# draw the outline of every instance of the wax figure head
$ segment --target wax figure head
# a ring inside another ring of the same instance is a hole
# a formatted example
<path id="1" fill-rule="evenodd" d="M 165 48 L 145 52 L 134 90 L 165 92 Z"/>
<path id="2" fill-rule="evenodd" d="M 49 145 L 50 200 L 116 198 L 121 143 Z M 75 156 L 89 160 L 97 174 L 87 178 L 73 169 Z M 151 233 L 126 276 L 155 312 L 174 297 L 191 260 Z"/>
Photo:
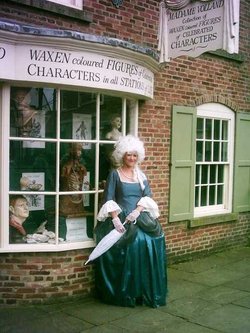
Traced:
<path id="1" fill-rule="evenodd" d="M 112 119 L 111 120 L 111 127 L 113 128 L 120 129 L 121 127 L 121 117 L 118 115 L 114 115 Z"/>
<path id="2" fill-rule="evenodd" d="M 121 118 L 119 114 L 114 114 L 111 119 L 110 122 L 111 130 L 106 134 L 106 138 L 110 140 L 118 140 L 121 135 L 122 135 L 120 131 L 121 125 Z"/>
<path id="3" fill-rule="evenodd" d="M 70 150 L 70 154 L 72 157 L 72 158 L 77 160 L 80 159 L 82 153 L 83 147 L 81 143 L 73 143 Z"/>
<path id="4" fill-rule="evenodd" d="M 11 195 L 10 198 L 9 206 L 10 218 L 14 219 L 15 221 L 21 225 L 22 225 L 25 220 L 29 217 L 29 210 L 28 203 L 27 199 L 24 196 L 20 195 Z"/>

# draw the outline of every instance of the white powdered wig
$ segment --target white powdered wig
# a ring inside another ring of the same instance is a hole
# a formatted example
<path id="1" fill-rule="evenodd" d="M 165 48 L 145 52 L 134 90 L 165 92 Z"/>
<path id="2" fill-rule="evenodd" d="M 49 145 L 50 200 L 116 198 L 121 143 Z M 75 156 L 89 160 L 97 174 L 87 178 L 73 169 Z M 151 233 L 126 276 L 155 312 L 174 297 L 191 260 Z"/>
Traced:
<path id="1" fill-rule="evenodd" d="M 123 158 L 126 153 L 136 152 L 138 156 L 138 158 L 137 163 L 141 163 L 144 160 L 145 156 L 145 151 L 143 142 L 137 137 L 136 137 L 132 135 L 128 135 L 120 138 L 115 145 L 115 149 L 112 155 L 112 157 L 116 163 L 116 164 L 121 165 L 122 165 Z"/>

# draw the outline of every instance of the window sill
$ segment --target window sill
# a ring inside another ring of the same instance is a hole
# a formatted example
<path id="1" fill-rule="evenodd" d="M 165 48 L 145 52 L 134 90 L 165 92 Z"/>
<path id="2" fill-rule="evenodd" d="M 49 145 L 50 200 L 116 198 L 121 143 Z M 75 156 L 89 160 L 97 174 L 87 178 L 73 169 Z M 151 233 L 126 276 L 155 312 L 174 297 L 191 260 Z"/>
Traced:
<path id="1" fill-rule="evenodd" d="M 22 5 L 31 7 L 35 9 L 47 11 L 55 14 L 72 18 L 89 23 L 93 22 L 93 18 L 91 14 L 83 10 L 76 9 L 59 4 L 47 1 L 22 0 L 10 0 L 11 2 L 16 3 Z"/>
<path id="2" fill-rule="evenodd" d="M 207 216 L 196 218 L 189 220 L 188 226 L 189 228 L 193 228 L 203 226 L 215 224 L 220 223 L 232 222 L 236 222 L 238 219 L 238 213 L 232 213 L 228 214 L 224 214 L 209 216 Z"/>

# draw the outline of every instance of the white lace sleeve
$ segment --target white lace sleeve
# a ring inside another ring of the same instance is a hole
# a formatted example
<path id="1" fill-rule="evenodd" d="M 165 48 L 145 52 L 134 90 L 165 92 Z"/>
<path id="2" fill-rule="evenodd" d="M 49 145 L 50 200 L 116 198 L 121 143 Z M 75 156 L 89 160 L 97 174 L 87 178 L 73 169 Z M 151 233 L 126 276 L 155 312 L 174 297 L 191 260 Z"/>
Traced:
<path id="1" fill-rule="evenodd" d="M 142 197 L 137 204 L 138 205 L 142 206 L 144 209 L 144 211 L 150 212 L 149 213 L 154 219 L 160 217 L 159 210 L 157 203 L 151 198 L 147 196 L 144 197 Z"/>
<path id="2" fill-rule="evenodd" d="M 97 216 L 97 220 L 99 221 L 103 221 L 108 217 L 110 216 L 110 213 L 115 211 L 119 214 L 122 211 L 118 204 L 114 201 L 113 200 L 109 200 L 102 206 Z"/>

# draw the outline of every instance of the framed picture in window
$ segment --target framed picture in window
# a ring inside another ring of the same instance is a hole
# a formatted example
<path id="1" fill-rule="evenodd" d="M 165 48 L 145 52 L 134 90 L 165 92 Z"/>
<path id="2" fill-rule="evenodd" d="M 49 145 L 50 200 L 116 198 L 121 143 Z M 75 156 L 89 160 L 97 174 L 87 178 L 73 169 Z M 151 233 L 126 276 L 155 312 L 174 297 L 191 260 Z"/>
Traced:
<path id="1" fill-rule="evenodd" d="M 43 173 L 22 173 L 22 177 L 20 181 L 21 186 L 21 190 L 26 191 L 42 191 L 44 190 L 45 178 L 45 174 Z M 29 209 L 31 211 L 40 210 L 44 210 L 44 195 L 36 194 L 30 194 L 28 195 L 24 195 L 28 201 Z"/>
<path id="2" fill-rule="evenodd" d="M 92 124 L 92 119 L 91 115 L 87 114 L 73 113 L 72 130 L 72 137 L 73 139 L 82 140 L 91 140 L 92 138 L 91 132 Z M 83 148 L 86 149 L 91 149 L 91 145 L 92 144 L 84 142 L 86 143 L 83 143 Z"/>

